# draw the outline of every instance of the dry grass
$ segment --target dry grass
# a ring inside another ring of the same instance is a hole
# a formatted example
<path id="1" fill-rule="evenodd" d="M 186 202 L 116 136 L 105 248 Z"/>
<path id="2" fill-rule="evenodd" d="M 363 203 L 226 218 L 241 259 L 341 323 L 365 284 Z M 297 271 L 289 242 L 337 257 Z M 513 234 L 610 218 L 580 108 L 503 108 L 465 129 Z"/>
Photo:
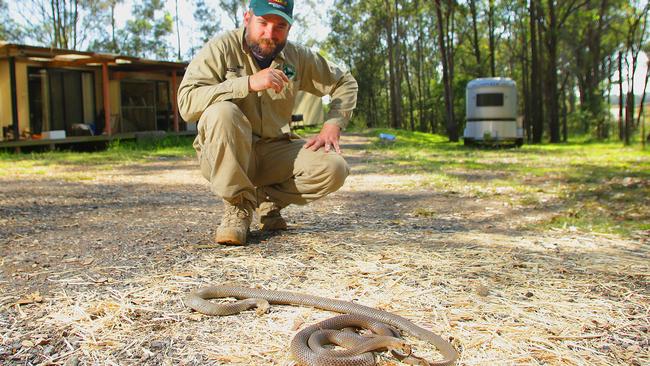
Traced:
<path id="1" fill-rule="evenodd" d="M 254 233 L 250 247 L 211 247 L 207 240 L 221 212 L 190 163 L 173 161 L 156 171 L 141 170 L 84 172 L 95 179 L 77 184 L 116 187 L 128 186 L 125 194 L 111 193 L 120 202 L 130 194 L 143 204 L 153 200 L 153 207 L 99 207 L 98 220 L 104 217 L 114 228 L 122 219 L 125 230 L 107 229 L 92 237 L 83 223 L 69 227 L 70 237 L 60 237 L 52 231 L 16 235 L 19 221 L 5 221 L 6 237 L 1 239 L 3 276 L 0 280 L 0 360 L 3 365 L 53 364 L 142 365 L 293 365 L 287 347 L 297 330 L 333 314 L 305 307 L 273 306 L 269 314 L 259 317 L 253 311 L 221 318 L 199 315 L 185 308 L 181 300 L 191 290 L 208 284 L 233 283 L 247 286 L 295 291 L 357 302 L 399 314 L 451 340 L 461 354 L 460 365 L 650 365 L 649 241 L 567 230 L 525 231 L 519 228 L 524 214 L 534 218 L 536 212 L 518 212 L 493 199 L 459 200 L 457 196 L 416 188 L 423 175 L 356 174 L 373 155 L 350 150 L 353 172 L 344 188 L 319 204 L 285 210 L 292 229 L 278 236 Z M 167 190 L 171 187 L 193 191 L 195 196 L 174 201 Z M 436 354 L 429 346 L 409 336 L 419 354 L 435 358 Z M 74 196 L 69 192 L 58 190 L 41 192 L 55 202 L 57 195 Z M 386 355 L 377 360 L 381 366 L 400 364 Z M 130 184 L 143 180 L 150 185 L 136 190 Z M 155 216 L 144 216 L 146 224 L 137 223 L 148 210 L 157 212 Z M 18 188 L 5 179 L 5 193 Z M 106 242 L 91 246 L 97 236 Z M 198 206 L 207 200 L 214 208 Z M 2 204 L 18 204 L 8 198 Z M 156 210 L 155 201 L 165 205 Z"/>

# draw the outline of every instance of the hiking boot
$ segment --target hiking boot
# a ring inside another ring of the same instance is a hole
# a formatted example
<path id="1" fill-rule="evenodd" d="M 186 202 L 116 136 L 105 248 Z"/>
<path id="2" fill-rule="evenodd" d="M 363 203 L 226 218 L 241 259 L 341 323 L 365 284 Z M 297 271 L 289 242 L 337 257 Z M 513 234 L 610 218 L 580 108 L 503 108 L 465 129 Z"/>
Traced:
<path id="1" fill-rule="evenodd" d="M 238 204 L 232 204 L 224 200 L 225 209 L 220 226 L 217 229 L 215 240 L 218 243 L 228 245 L 245 245 L 248 232 L 251 224 L 253 213 L 253 207 L 251 203 L 247 201 L 243 201 Z"/>
<path id="2" fill-rule="evenodd" d="M 266 231 L 287 230 L 287 225 L 286 221 L 282 217 L 280 212 L 281 208 L 275 203 L 270 201 L 265 201 L 260 204 L 257 210 L 260 221 L 260 230 Z"/>

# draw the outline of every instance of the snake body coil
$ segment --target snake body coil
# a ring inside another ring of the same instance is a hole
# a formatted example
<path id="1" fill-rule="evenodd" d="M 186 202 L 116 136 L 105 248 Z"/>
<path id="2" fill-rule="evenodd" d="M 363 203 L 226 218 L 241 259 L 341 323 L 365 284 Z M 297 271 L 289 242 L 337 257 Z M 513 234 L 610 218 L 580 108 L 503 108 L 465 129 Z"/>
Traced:
<path id="1" fill-rule="evenodd" d="M 229 315 L 258 306 L 262 307 L 261 311 L 266 310 L 265 300 L 272 304 L 297 305 L 303 305 L 350 315 L 346 317 L 335 317 L 309 327 L 298 333 L 291 343 L 291 351 L 295 359 L 302 365 L 317 366 L 361 366 L 374 364 L 374 357 L 369 361 L 366 353 L 356 356 L 336 357 L 326 352 L 316 353 L 307 345 L 311 332 L 323 329 L 340 329 L 362 325 L 373 320 L 386 324 L 408 333 L 435 346 L 442 355 L 443 359 L 423 364 L 440 366 L 453 364 L 458 356 L 456 351 L 451 344 L 438 335 L 415 324 L 407 319 L 397 315 L 362 305 L 344 301 L 315 296 L 284 291 L 278 291 L 232 286 L 209 286 L 193 292 L 185 299 L 185 304 L 189 307 L 200 313 L 208 315 Z M 206 299 L 230 297 L 247 300 L 243 303 L 225 304 L 211 303 Z"/>

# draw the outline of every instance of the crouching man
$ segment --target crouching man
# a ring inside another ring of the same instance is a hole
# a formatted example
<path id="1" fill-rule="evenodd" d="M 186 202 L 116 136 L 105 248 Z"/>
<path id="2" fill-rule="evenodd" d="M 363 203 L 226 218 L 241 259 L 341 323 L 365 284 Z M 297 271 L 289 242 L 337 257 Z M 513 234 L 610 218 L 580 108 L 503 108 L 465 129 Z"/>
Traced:
<path id="1" fill-rule="evenodd" d="M 287 227 L 280 210 L 291 204 L 307 204 L 339 189 L 343 184 L 349 172 L 347 164 L 340 154 L 339 144 L 340 132 L 348 123 L 356 103 L 358 85 L 351 74 L 306 48 L 286 41 L 293 19 L 293 0 L 252 0 L 244 16 L 244 27 L 218 36 L 209 41 L 189 65 L 179 88 L 178 100 L 181 116 L 187 121 L 198 121 L 198 134 L 193 145 L 196 151 L 202 174 L 209 182 L 212 191 L 224 200 L 225 210 L 215 239 L 219 244 L 244 245 L 252 220 L 253 212 L 257 207 L 261 230 L 281 230 Z M 291 139 L 290 122 L 296 94 L 300 89 L 319 96 L 331 95 L 330 110 L 319 134 L 306 141 Z"/>

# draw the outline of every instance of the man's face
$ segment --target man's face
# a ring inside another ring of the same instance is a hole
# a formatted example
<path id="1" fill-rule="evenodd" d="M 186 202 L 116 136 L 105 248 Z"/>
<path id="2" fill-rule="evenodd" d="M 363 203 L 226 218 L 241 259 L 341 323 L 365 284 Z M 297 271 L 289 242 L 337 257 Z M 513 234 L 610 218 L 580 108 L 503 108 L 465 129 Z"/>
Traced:
<path id="1" fill-rule="evenodd" d="M 255 16 L 250 9 L 244 15 L 244 24 L 246 28 L 246 41 L 251 50 L 257 57 L 265 59 L 273 59 L 285 46 L 290 28 L 290 26 L 286 20 L 280 16 L 274 14 L 270 14 L 262 16 Z"/>

